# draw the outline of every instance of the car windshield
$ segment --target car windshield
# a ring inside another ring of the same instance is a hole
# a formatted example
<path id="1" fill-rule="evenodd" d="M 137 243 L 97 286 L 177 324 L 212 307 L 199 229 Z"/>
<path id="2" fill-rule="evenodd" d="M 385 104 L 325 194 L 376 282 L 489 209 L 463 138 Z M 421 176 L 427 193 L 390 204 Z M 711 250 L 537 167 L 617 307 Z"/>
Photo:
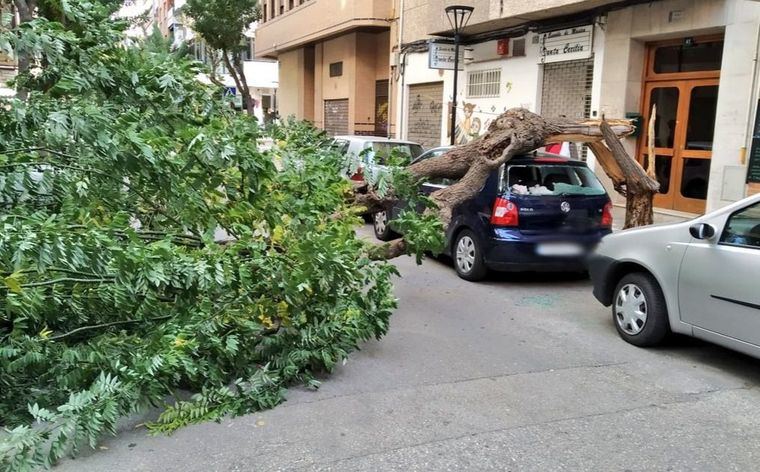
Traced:
<path id="1" fill-rule="evenodd" d="M 384 163 L 391 154 L 393 152 L 406 154 L 409 158 L 409 162 L 419 156 L 423 151 L 422 147 L 418 144 L 406 143 L 382 142 L 371 142 L 371 148 L 375 153 L 375 157 L 380 163 Z"/>
<path id="2" fill-rule="evenodd" d="M 586 167 L 580 166 L 535 164 L 536 165 L 517 165 L 509 166 L 505 178 L 507 182 L 507 187 L 510 193 L 517 195 L 548 196 L 586 195 L 600 196 L 606 193 L 604 188 L 592 171 Z"/>

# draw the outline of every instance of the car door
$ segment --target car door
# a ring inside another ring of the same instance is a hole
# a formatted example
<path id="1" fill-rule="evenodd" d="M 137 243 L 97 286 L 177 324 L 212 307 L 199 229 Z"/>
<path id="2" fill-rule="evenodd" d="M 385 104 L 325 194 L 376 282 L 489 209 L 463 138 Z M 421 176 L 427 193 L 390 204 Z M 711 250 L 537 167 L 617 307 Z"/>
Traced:
<path id="1" fill-rule="evenodd" d="M 679 306 L 682 320 L 702 329 L 760 346 L 760 201 L 737 211 L 729 216 L 723 228 L 717 228 L 718 234 L 712 241 L 693 239 L 685 253 L 679 276 Z"/>

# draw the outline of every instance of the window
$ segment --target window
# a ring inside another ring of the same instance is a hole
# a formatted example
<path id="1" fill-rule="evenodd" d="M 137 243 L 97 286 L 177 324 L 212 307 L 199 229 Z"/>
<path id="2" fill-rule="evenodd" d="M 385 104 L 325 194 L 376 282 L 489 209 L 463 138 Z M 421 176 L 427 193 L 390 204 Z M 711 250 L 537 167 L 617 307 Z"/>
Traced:
<path id="1" fill-rule="evenodd" d="M 490 69 L 488 70 L 468 71 L 467 98 L 483 98 L 500 97 L 501 69 Z"/>
<path id="2" fill-rule="evenodd" d="M 332 77 L 338 77 L 343 75 L 343 62 L 341 61 L 342 62 L 337 62 L 329 64 L 329 76 Z"/>
<path id="3" fill-rule="evenodd" d="M 519 195 L 543 196 L 550 195 L 581 195 L 598 196 L 605 195 L 606 191 L 593 172 L 586 167 L 580 166 L 552 165 L 514 165 L 508 167 L 507 176 L 507 187 L 512 194 Z"/>
<path id="4" fill-rule="evenodd" d="M 654 74 L 720 70 L 723 50 L 723 41 L 693 44 L 689 46 L 684 44 L 680 45 L 658 47 L 655 52 L 654 59 Z"/>
<path id="5" fill-rule="evenodd" d="M 243 61 L 250 61 L 254 60 L 254 42 L 253 38 L 246 37 L 245 42 L 245 46 L 241 54 Z"/>
<path id="6" fill-rule="evenodd" d="M 722 244 L 760 249 L 760 202 L 731 214 L 720 240 Z"/>
<path id="7" fill-rule="evenodd" d="M 342 139 L 334 139 L 332 144 L 332 148 L 337 152 L 340 154 L 345 155 L 348 151 L 349 145 L 349 141 Z"/>

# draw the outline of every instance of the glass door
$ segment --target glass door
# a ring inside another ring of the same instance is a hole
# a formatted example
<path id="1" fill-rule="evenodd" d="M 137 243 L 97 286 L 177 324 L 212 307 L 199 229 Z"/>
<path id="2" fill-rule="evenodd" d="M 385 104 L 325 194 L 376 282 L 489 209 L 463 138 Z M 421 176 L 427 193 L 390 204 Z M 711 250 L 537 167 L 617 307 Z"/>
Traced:
<path id="1" fill-rule="evenodd" d="M 686 106 L 684 138 L 679 154 L 679 165 L 674 204 L 674 209 L 694 213 L 703 213 L 705 209 L 710 171 L 716 115 L 718 91 L 718 79 L 712 79 L 689 81 L 681 88 L 687 100 Z"/>
<path id="2" fill-rule="evenodd" d="M 645 115 L 642 132 L 644 139 L 641 140 L 642 148 L 640 152 L 642 165 L 647 168 L 649 161 L 649 152 L 648 137 L 649 122 L 654 106 L 656 106 L 654 141 L 654 162 L 656 178 L 660 184 L 660 190 L 654 201 L 655 206 L 663 208 L 673 208 L 675 199 L 674 184 L 675 176 L 678 165 L 678 156 L 682 109 L 682 96 L 681 83 L 676 81 L 647 84 L 645 91 L 645 104 L 644 109 L 648 111 Z"/>
<path id="3" fill-rule="evenodd" d="M 640 152 L 641 161 L 646 168 L 649 161 L 648 128 L 654 105 L 656 105 L 654 144 L 654 158 L 655 173 L 660 186 L 660 192 L 655 198 L 655 206 L 693 213 L 701 213 L 705 210 L 714 132 L 718 85 L 718 79 L 702 79 L 700 80 L 660 81 L 646 84 L 644 102 L 645 113 Z"/>

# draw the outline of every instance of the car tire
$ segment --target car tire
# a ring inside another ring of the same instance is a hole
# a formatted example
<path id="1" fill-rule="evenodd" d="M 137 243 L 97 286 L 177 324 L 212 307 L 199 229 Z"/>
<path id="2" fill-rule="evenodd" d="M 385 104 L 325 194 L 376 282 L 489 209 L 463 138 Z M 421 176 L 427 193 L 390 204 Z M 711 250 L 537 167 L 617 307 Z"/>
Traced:
<path id="1" fill-rule="evenodd" d="M 626 275 L 618 282 L 613 295 L 612 311 L 613 321 L 620 336 L 629 343 L 641 347 L 653 346 L 661 343 L 670 331 L 667 305 L 662 291 L 658 283 L 649 273 L 632 273 Z"/>
<path id="2" fill-rule="evenodd" d="M 463 279 L 470 281 L 479 281 L 485 278 L 488 271 L 483 259 L 482 249 L 478 239 L 472 231 L 468 230 L 463 230 L 457 236 L 452 249 L 452 257 L 455 269 L 458 275 Z"/>
<path id="3" fill-rule="evenodd" d="M 378 240 L 385 241 L 390 241 L 399 237 L 399 235 L 392 230 L 389 224 L 386 210 L 373 214 L 372 217 L 373 227 L 375 236 Z"/>

